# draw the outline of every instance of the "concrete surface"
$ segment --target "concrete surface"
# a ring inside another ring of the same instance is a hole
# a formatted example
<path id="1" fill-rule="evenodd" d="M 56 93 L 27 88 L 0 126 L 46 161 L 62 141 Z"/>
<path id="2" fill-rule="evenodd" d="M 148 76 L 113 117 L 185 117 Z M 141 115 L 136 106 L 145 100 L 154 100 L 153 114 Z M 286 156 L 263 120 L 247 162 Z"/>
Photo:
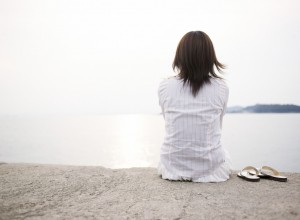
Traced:
<path id="1" fill-rule="evenodd" d="M 259 183 L 247 182 L 233 175 L 231 179 L 222 183 L 199 183 L 167 181 L 160 178 L 154 168 L 108 169 L 100 167 L 24 164 L 0 164 L 0 219 L 196 219 L 281 219 L 300 219 L 300 173 L 284 173 L 288 178 L 288 182 L 285 183 L 262 179 Z"/>

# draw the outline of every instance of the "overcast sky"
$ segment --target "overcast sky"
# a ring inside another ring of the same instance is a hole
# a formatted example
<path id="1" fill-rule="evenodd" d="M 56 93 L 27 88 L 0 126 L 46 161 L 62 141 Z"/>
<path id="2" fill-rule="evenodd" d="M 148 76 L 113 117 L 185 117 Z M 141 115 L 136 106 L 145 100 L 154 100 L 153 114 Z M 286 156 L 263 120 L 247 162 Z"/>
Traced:
<path id="1" fill-rule="evenodd" d="M 0 114 L 54 114 L 101 113 L 159 113 L 157 90 L 159 82 L 165 77 L 174 75 L 171 67 L 178 42 L 185 33 L 192 30 L 201 30 L 207 33 L 213 41 L 218 59 L 228 66 L 224 74 L 230 88 L 230 96 L 228 105 L 250 105 L 258 103 L 287 103 L 300 104 L 300 72 L 299 68 L 300 54 L 300 1 L 282 0 L 263 0 L 177 1 L 107 0 L 83 1 L 65 0 L 27 0 L 0 0 Z"/>

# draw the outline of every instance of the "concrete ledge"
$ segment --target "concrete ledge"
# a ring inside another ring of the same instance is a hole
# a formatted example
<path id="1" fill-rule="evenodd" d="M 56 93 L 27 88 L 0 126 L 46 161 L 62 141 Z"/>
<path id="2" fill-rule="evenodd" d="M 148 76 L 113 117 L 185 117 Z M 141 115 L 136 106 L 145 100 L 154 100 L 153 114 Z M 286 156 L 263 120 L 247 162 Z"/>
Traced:
<path id="1" fill-rule="evenodd" d="M 247 182 L 233 175 L 231 179 L 222 183 L 206 183 L 174 182 L 163 180 L 157 175 L 156 169 L 152 168 L 110 169 L 99 167 L 23 164 L 1 164 L 0 169 L 0 219 L 74 219 L 78 218 L 103 219 L 215 219 L 300 219 L 300 173 L 284 173 L 288 178 L 288 182 L 284 183 L 263 179 L 257 183 Z"/>

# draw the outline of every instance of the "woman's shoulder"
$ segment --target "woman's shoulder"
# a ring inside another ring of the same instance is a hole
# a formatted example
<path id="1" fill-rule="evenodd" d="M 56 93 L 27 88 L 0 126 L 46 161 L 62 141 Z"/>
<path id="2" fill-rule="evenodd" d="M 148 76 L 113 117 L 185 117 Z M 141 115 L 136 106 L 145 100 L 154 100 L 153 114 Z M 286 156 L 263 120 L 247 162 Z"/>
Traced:
<path id="1" fill-rule="evenodd" d="M 179 77 L 178 79 L 178 76 L 171 76 L 163 78 L 160 82 L 160 86 L 164 86 L 170 83 L 178 81 Z"/>
<path id="2" fill-rule="evenodd" d="M 169 90 L 169 88 L 177 88 L 179 84 L 180 80 L 178 76 L 169 76 L 164 78 L 160 81 L 158 89 L 159 93 L 159 94 L 163 94 L 166 93 L 167 90 Z"/>
<path id="3" fill-rule="evenodd" d="M 174 80 L 178 80 L 180 78 L 176 75 L 172 75 L 174 76 L 169 76 L 164 78 L 163 80 L 167 80 L 170 81 Z"/>
<path id="4" fill-rule="evenodd" d="M 228 99 L 229 93 L 229 88 L 227 84 L 225 79 L 223 78 L 214 78 L 210 81 L 213 82 L 211 83 L 215 85 L 213 89 L 219 91 L 219 93 L 223 99 L 223 101 L 224 99 L 226 103 Z"/>
<path id="5" fill-rule="evenodd" d="M 228 88 L 228 86 L 226 80 L 223 78 L 217 78 L 213 77 L 212 79 L 211 77 L 211 81 L 212 83 L 217 85 L 223 88 L 229 89 Z"/>

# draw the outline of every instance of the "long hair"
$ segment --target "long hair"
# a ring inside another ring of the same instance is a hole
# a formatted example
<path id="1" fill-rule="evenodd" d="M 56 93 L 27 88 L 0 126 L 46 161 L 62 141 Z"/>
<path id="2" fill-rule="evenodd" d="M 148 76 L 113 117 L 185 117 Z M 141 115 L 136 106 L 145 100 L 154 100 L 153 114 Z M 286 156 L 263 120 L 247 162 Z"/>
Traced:
<path id="1" fill-rule="evenodd" d="M 222 73 L 222 69 L 225 69 L 225 65 L 224 65 L 218 61 L 216 56 L 212 42 L 207 34 L 201 31 L 193 31 L 189 32 L 183 36 L 178 45 L 175 57 L 172 65 L 174 72 L 177 68 L 179 78 L 184 81 L 183 85 L 188 84 L 194 97 L 196 96 L 203 85 L 210 82 L 210 77 L 220 78 L 215 72 L 214 65 L 218 71 Z"/>

